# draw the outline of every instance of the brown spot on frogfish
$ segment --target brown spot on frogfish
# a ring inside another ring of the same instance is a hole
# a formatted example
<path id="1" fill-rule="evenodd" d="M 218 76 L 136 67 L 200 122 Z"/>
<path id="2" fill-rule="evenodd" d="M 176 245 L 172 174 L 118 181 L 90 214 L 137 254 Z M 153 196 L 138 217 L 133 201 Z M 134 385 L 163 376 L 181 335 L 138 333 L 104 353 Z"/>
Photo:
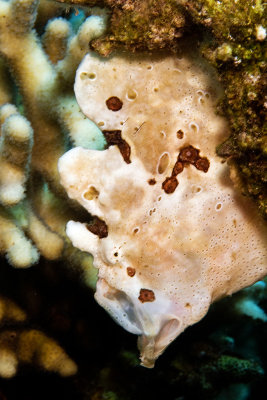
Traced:
<path id="1" fill-rule="evenodd" d="M 134 268 L 130 267 L 127 267 L 127 272 L 128 276 L 133 277 L 134 276 L 136 272 Z"/>
<path id="2" fill-rule="evenodd" d="M 151 302 L 155 301 L 155 295 L 153 291 L 149 289 L 146 289 L 142 288 L 141 290 L 140 288 L 140 293 L 138 299 L 143 303 L 147 302 Z"/>
<path id="3" fill-rule="evenodd" d="M 103 133 L 107 142 L 108 147 L 112 145 L 117 145 L 124 160 L 127 164 L 131 163 L 130 156 L 131 153 L 131 149 L 128 143 L 122 138 L 121 134 L 121 130 L 103 130 Z"/>
<path id="4" fill-rule="evenodd" d="M 123 103 L 118 97 L 114 96 L 113 96 L 106 100 L 106 104 L 109 110 L 114 111 L 119 111 L 122 107 Z"/>
<path id="5" fill-rule="evenodd" d="M 179 156 L 179 161 L 183 162 L 187 162 L 191 164 L 194 164 L 197 160 L 199 157 L 199 150 L 190 145 L 181 149 Z"/>
<path id="6" fill-rule="evenodd" d="M 162 188 L 165 192 L 165 193 L 169 194 L 173 193 L 178 185 L 178 181 L 176 177 L 174 176 L 170 177 L 167 177 L 163 183 L 162 184 Z"/>
<path id="7" fill-rule="evenodd" d="M 108 229 L 107 225 L 104 221 L 97 217 L 94 217 L 92 223 L 88 224 L 86 224 L 86 228 L 91 232 L 96 235 L 101 239 L 107 237 L 108 235 Z"/>

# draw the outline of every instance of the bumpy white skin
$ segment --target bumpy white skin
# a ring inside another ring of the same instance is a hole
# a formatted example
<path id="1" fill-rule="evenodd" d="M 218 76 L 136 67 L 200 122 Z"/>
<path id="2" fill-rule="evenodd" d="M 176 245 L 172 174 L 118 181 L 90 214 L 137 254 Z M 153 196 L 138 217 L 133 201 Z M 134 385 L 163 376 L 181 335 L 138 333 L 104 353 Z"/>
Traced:
<path id="1" fill-rule="evenodd" d="M 125 162 L 117 145 L 102 151 L 74 148 L 60 158 L 59 167 L 62 182 L 70 197 L 81 203 L 89 212 L 105 221 L 108 228 L 108 236 L 102 239 L 88 230 L 85 224 L 70 221 L 67 226 L 67 233 L 75 246 L 94 255 L 94 265 L 100 270 L 95 298 L 111 315 L 116 321 L 129 331 L 138 335 L 142 364 L 150 368 L 169 343 L 187 327 L 199 321 L 206 313 L 211 302 L 251 284 L 267 273 L 266 248 L 266 231 L 249 200 L 237 194 L 230 180 L 228 166 L 216 156 L 215 147 L 228 135 L 226 122 L 214 113 L 214 106 L 220 94 L 218 83 L 211 70 L 199 60 L 188 56 L 182 59 L 169 56 L 158 56 L 147 58 L 115 56 L 109 59 L 101 59 L 94 55 L 88 54 L 77 71 L 75 89 L 78 102 L 85 114 L 105 130 L 122 130 L 121 135 L 131 148 L 130 163 Z M 194 165 L 186 164 L 184 169 L 177 177 L 179 183 L 174 193 L 165 193 L 161 185 L 171 174 L 181 148 L 190 145 L 200 150 L 200 156 L 208 158 L 210 166 L 207 172 L 199 171 Z M 107 107 L 106 100 L 113 96 L 119 97 L 123 104 L 121 110 L 113 111 Z M 141 288 L 152 291 L 154 295 L 147 301 L 140 301 Z M 177 138 L 177 130 L 183 130 L 183 138 Z M 129 277 L 129 266 L 136 273 Z M 157 182 L 152 185 L 148 182 L 152 177 Z"/>

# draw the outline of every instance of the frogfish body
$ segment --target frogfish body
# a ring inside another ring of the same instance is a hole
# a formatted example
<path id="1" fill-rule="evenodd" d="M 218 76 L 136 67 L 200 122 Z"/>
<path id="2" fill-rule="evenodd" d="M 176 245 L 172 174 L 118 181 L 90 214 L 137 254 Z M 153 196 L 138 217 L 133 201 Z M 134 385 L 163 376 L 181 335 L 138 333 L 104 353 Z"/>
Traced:
<path id="1" fill-rule="evenodd" d="M 70 198 L 77 200 L 90 214 L 96 217 L 94 225 L 71 221 L 67 224 L 67 233 L 74 246 L 93 254 L 94 266 L 98 268 L 98 280 L 95 298 L 122 327 L 138 336 L 141 362 L 145 367 L 153 367 L 155 360 L 174 339 L 187 327 L 199 321 L 206 313 L 211 303 L 255 282 L 267 274 L 266 227 L 260 219 L 250 201 L 239 193 L 231 180 L 229 166 L 216 155 L 216 148 L 229 134 L 226 121 L 215 113 L 215 105 L 222 92 L 214 72 L 195 55 L 189 54 L 183 58 L 162 54 L 148 56 L 116 54 L 106 59 L 88 53 L 77 71 L 75 89 L 77 100 L 84 114 L 100 127 L 106 139 L 107 149 L 100 151 L 78 147 L 69 151 L 58 161 L 61 180 Z"/>

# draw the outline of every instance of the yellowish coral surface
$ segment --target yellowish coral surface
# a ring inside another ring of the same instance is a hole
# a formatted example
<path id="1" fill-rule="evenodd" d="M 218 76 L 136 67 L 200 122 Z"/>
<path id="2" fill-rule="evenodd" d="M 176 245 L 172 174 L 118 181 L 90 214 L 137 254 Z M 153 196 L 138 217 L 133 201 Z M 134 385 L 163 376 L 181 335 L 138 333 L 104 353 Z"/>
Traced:
<path id="1" fill-rule="evenodd" d="M 0 325 L 1 329 L 0 334 L 0 377 L 5 378 L 12 378 L 17 372 L 19 364 L 32 364 L 51 372 L 57 373 L 64 377 L 72 375 L 77 372 L 77 366 L 69 357 L 57 342 L 39 330 L 22 328 L 19 324 L 16 328 L 11 330 L 3 327 L 6 322 L 11 322 L 21 324 L 26 321 L 27 317 L 25 312 L 15 303 L 9 299 L 4 297 L 0 297 Z"/>

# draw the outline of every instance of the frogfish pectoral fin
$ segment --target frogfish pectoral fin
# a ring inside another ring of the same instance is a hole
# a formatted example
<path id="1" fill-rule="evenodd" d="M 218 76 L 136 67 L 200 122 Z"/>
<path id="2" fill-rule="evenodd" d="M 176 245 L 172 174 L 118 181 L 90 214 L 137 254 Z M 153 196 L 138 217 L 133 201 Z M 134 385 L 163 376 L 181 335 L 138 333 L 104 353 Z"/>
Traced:
<path id="1" fill-rule="evenodd" d="M 107 310 L 114 320 L 130 332 L 138 335 L 138 345 L 140 352 L 141 365 L 152 369 L 156 360 L 165 349 L 185 328 L 182 320 L 181 309 L 173 305 L 170 299 L 159 293 L 156 293 L 156 301 L 148 303 L 142 303 L 138 298 L 138 291 L 135 293 L 134 289 L 127 293 L 108 284 L 106 280 L 99 278 L 97 285 L 97 290 L 95 297 L 98 303 Z"/>
<path id="2" fill-rule="evenodd" d="M 163 352 L 168 345 L 184 330 L 181 325 L 181 322 L 176 318 L 170 318 L 161 328 L 159 332 L 154 336 L 148 336 L 144 334 L 138 337 L 138 347 L 140 351 L 140 355 L 141 365 L 142 365 L 148 368 L 153 368 L 156 360 Z"/>

